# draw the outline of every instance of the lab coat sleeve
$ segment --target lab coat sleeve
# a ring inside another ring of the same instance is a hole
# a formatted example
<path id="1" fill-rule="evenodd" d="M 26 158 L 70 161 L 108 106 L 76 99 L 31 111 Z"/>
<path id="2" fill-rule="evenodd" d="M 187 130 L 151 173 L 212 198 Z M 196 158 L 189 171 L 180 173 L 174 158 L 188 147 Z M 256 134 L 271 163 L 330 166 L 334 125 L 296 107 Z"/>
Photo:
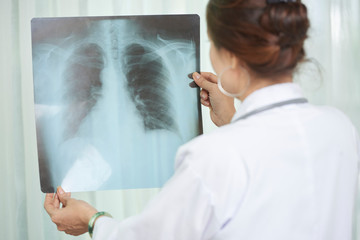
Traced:
<path id="1" fill-rule="evenodd" d="M 197 173 L 192 167 L 189 161 L 182 160 L 186 156 L 182 156 L 180 160 L 178 158 L 175 174 L 162 189 L 158 195 L 154 198 L 143 212 L 138 215 L 119 222 L 114 219 L 103 217 L 99 218 L 95 225 L 93 240 L 113 240 L 117 239 L 126 240 L 141 240 L 148 239 L 165 240 L 186 239 L 193 240 L 210 238 L 221 227 L 220 223 L 215 215 L 212 193 L 204 183 Z"/>

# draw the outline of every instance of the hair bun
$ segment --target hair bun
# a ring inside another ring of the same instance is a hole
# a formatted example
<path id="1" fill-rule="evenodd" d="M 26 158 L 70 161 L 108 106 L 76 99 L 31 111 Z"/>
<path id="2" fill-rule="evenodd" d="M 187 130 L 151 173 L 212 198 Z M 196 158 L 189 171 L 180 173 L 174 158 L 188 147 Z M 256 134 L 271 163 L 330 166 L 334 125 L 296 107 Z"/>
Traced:
<path id="1" fill-rule="evenodd" d="M 268 4 L 264 11 L 264 12 L 260 19 L 260 25 L 267 31 L 277 37 L 277 40 L 274 44 L 280 45 L 280 48 L 286 48 L 291 47 L 298 44 L 302 45 L 304 41 L 307 37 L 307 31 L 310 25 L 307 14 L 307 9 L 305 5 L 299 1 L 293 2 L 279 2 Z"/>
<path id="2" fill-rule="evenodd" d="M 305 56 L 304 41 L 307 37 L 307 31 L 310 24 L 307 15 L 307 10 L 300 0 L 276 0 L 276 3 L 267 3 L 268 0 L 209 0 L 206 16 L 207 16 L 208 34 L 216 48 L 224 48 L 231 52 L 240 59 L 255 73 L 259 76 L 266 77 L 272 77 L 276 75 L 287 74 L 292 73 L 299 62 L 303 61 Z"/>

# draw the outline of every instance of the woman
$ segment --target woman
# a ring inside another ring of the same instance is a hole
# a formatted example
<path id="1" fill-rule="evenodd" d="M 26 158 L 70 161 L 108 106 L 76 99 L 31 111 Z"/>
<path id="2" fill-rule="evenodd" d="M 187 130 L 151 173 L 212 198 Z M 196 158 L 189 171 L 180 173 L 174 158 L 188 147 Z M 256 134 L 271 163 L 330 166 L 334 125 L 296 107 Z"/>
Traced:
<path id="1" fill-rule="evenodd" d="M 202 104 L 210 108 L 212 121 L 221 127 L 210 134 L 200 136 L 179 149 L 176 159 L 176 170 L 174 175 L 142 213 L 121 222 L 105 216 L 98 217 L 97 210 L 86 203 L 72 198 L 60 188 L 54 199 L 52 195 L 46 195 L 45 208 L 60 231 L 75 235 L 87 232 L 89 223 L 94 239 L 247 239 L 351 239 L 360 155 L 360 145 L 355 129 L 347 117 L 337 110 L 329 107 L 319 107 L 308 104 L 297 84 L 292 83 L 292 74 L 298 63 L 305 59 L 303 46 L 309 25 L 306 7 L 299 1 L 271 0 L 210 0 L 207 9 L 208 34 L 211 40 L 210 58 L 218 76 L 208 73 L 192 74 L 196 84 L 202 88 L 201 94 Z M 234 96 L 244 102 L 235 114 Z M 64 207 L 59 208 L 61 201 Z"/>

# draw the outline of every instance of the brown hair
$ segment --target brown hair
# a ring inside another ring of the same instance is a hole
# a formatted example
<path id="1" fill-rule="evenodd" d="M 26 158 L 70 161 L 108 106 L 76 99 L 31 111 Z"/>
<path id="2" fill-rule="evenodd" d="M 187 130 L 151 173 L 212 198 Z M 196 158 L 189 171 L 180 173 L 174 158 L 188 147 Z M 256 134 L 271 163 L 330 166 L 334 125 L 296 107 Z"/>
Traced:
<path id="1" fill-rule="evenodd" d="M 307 37 L 307 31 L 310 24 L 308 19 L 306 6 L 299 0 L 292 2 L 266 3 L 266 0 L 209 0 L 207 7 L 207 15 L 208 33 L 216 48 L 224 48 L 233 53 L 240 59 L 245 62 L 250 69 L 260 76 L 271 76 L 292 72 L 300 61 L 305 58 L 304 42 Z"/>

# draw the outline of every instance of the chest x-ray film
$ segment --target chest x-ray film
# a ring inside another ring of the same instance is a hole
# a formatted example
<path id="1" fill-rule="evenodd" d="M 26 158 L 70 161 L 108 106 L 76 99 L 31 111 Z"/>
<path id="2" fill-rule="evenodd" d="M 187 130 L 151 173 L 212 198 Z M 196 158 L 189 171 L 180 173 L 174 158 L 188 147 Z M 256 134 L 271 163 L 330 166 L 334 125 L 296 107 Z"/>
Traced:
<path id="1" fill-rule="evenodd" d="M 202 133 L 202 128 L 198 88 L 190 88 L 187 74 L 199 70 L 199 17 L 195 15 L 163 15 L 158 16 L 85 17 L 67 18 L 36 18 L 32 20 L 32 37 L 35 111 L 41 188 L 43 192 L 54 192 L 60 184 L 68 192 L 141 188 L 159 188 L 173 175 L 175 154 L 179 146 Z"/>

